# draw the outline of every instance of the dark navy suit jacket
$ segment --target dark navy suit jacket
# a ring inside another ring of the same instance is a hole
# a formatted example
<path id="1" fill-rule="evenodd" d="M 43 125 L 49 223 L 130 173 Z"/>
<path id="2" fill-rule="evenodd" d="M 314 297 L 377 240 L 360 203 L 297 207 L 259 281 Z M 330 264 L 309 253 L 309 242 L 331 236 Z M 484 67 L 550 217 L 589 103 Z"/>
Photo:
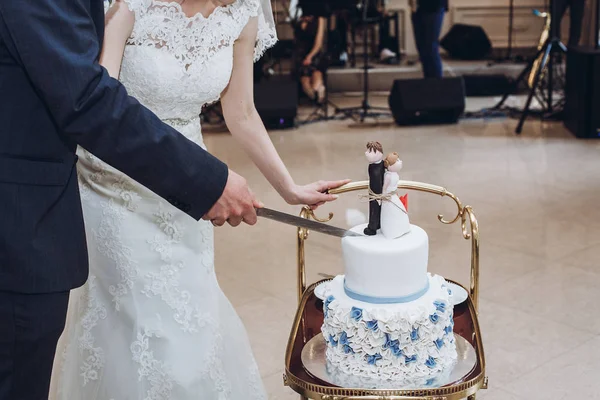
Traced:
<path id="1" fill-rule="evenodd" d="M 85 236 L 75 168 L 76 161 L 75 150 L 78 144 L 155 192 L 192 217 L 200 219 L 222 195 L 229 172 L 225 165 L 169 127 L 127 94 L 123 86 L 109 75 L 98 63 L 104 31 L 103 0 L 0 0 L 0 290 L 22 293 L 45 293 L 69 290 L 83 284 L 87 278 L 88 266 Z"/>

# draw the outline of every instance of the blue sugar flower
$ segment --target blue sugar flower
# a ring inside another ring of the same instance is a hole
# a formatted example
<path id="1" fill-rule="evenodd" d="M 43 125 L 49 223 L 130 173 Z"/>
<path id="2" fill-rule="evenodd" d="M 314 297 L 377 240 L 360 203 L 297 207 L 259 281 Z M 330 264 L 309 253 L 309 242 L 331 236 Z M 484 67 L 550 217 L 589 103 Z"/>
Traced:
<path id="1" fill-rule="evenodd" d="M 336 338 L 332 335 L 330 335 L 329 339 L 329 343 L 334 347 L 336 347 L 338 343 L 335 339 Z"/>
<path id="2" fill-rule="evenodd" d="M 425 363 L 426 366 L 430 368 L 434 368 L 435 367 L 437 363 L 436 363 L 435 359 L 430 356 Z"/>
<path id="3" fill-rule="evenodd" d="M 355 353 L 353 349 L 348 345 L 347 344 L 343 346 L 343 350 L 345 354 L 353 354 Z"/>
<path id="4" fill-rule="evenodd" d="M 414 356 L 405 356 L 405 364 L 415 363 L 417 360 L 417 355 L 412 355 Z"/>
<path id="5" fill-rule="evenodd" d="M 383 347 L 385 349 L 392 349 L 395 347 L 399 347 L 399 340 L 392 340 L 390 335 L 386 333 L 386 341 Z"/>
<path id="6" fill-rule="evenodd" d="M 358 322 L 359 321 L 362 319 L 363 314 L 363 310 L 359 308 L 355 307 L 352 307 L 351 312 L 351 318 Z"/>
<path id="7" fill-rule="evenodd" d="M 399 345 L 395 345 L 397 346 L 391 347 L 391 351 L 393 355 L 397 357 L 401 357 L 403 354 L 402 350 L 400 349 Z"/>
<path id="8" fill-rule="evenodd" d="M 442 338 L 440 338 L 434 341 L 434 342 L 436 346 L 438 349 L 438 350 L 442 348 L 444 344 L 444 342 Z"/>
<path id="9" fill-rule="evenodd" d="M 452 324 L 449 325 L 444 328 L 445 333 L 447 334 L 451 334 L 453 331 L 453 329 Z"/>
<path id="10" fill-rule="evenodd" d="M 426 381 L 425 386 L 427 386 L 428 387 L 433 385 L 435 381 L 435 378 L 431 378 Z"/>
<path id="11" fill-rule="evenodd" d="M 374 331 L 374 332 L 378 330 L 378 324 L 377 320 L 374 320 L 366 322 L 367 329 Z"/>
<path id="12" fill-rule="evenodd" d="M 383 347 L 384 347 L 384 349 L 388 348 L 389 346 L 390 341 L 391 343 L 391 337 L 389 333 L 385 333 L 385 337 L 386 341 Z"/>
<path id="13" fill-rule="evenodd" d="M 452 295 L 452 291 L 449 287 L 447 290 L 447 291 L 449 295 Z"/>
<path id="14" fill-rule="evenodd" d="M 342 345 L 348 345 L 349 343 L 346 331 L 342 332 L 339 339 L 339 343 Z"/>
<path id="15" fill-rule="evenodd" d="M 335 300 L 334 296 L 330 295 L 331 296 L 328 296 L 324 302 L 324 312 L 326 318 L 328 315 L 329 305 Z"/>
<path id="16" fill-rule="evenodd" d="M 436 314 L 433 314 L 429 316 L 430 321 L 435 324 L 436 323 L 438 322 L 439 318 L 440 317 Z"/>
<path id="17" fill-rule="evenodd" d="M 333 295 L 331 295 L 327 297 L 325 301 L 325 305 L 327 308 L 330 304 L 330 303 L 334 301 L 335 299 Z"/>
<path id="18" fill-rule="evenodd" d="M 367 355 L 367 363 L 370 365 L 375 365 L 377 361 L 381 360 L 382 358 L 383 357 L 379 354 L 374 354 L 376 355 Z"/>
<path id="19" fill-rule="evenodd" d="M 444 313 L 446 309 L 446 303 L 442 301 L 437 300 L 433 303 L 437 310 L 438 311 Z"/>
<path id="20" fill-rule="evenodd" d="M 417 341 L 419 338 L 419 333 L 418 328 L 414 328 L 411 333 L 410 336 L 412 342 Z"/>

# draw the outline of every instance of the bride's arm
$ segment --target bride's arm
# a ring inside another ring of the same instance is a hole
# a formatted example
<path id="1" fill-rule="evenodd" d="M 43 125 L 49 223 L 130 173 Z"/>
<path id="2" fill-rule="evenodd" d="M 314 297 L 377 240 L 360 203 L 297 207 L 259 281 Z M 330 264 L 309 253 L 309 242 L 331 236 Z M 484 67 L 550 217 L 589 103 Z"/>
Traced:
<path id="1" fill-rule="evenodd" d="M 118 79 L 122 62 L 123 55 L 126 43 L 131 34 L 133 27 L 135 18 L 133 13 L 122 0 L 117 0 L 110 8 L 107 13 L 105 19 L 105 32 L 103 46 L 99 63 L 106 68 L 112 78 Z"/>
<path id="2" fill-rule="evenodd" d="M 325 190 L 341 186 L 349 181 L 323 182 L 318 182 L 305 186 L 296 185 L 277 152 L 269 136 L 255 107 L 253 97 L 253 60 L 254 48 L 257 35 L 257 18 L 252 18 L 244 29 L 240 37 L 234 45 L 233 70 L 229 84 L 222 94 L 221 99 L 225 121 L 232 135 L 238 141 L 273 187 L 290 204 L 304 204 L 315 206 L 334 200 L 337 196 L 324 194 Z"/>

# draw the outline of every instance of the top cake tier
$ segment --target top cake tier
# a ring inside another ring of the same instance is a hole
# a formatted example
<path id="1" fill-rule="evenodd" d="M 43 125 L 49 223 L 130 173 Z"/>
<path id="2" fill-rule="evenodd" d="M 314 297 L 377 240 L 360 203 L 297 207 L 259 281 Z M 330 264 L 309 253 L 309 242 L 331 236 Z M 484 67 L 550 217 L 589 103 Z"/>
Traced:
<path id="1" fill-rule="evenodd" d="M 387 239 L 379 232 L 374 236 L 353 237 L 349 236 L 342 239 L 342 248 L 345 267 L 345 286 L 346 294 L 352 298 L 369 303 L 386 304 L 407 302 L 415 300 L 422 296 L 428 289 L 427 267 L 428 261 L 428 235 L 422 228 L 412 224 L 410 232 L 396 239 Z M 356 232 L 362 232 L 366 225 L 362 225 L 351 229 Z"/>

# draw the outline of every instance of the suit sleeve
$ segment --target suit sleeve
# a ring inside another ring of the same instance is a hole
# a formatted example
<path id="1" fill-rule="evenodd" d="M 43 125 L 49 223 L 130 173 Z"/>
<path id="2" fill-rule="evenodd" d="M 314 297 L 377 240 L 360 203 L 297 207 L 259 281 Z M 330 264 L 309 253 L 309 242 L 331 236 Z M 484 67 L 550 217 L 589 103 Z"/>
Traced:
<path id="1" fill-rule="evenodd" d="M 126 90 L 117 80 L 110 78 L 106 70 L 97 62 L 100 51 L 96 30 L 89 11 L 80 0 L 0 0 L 0 38 L 25 71 L 38 94 L 49 110 L 60 133 L 82 146 L 101 159 L 133 178 L 196 219 L 200 219 L 222 195 L 228 176 L 227 166 L 162 122 L 152 113 L 127 94 Z"/>

